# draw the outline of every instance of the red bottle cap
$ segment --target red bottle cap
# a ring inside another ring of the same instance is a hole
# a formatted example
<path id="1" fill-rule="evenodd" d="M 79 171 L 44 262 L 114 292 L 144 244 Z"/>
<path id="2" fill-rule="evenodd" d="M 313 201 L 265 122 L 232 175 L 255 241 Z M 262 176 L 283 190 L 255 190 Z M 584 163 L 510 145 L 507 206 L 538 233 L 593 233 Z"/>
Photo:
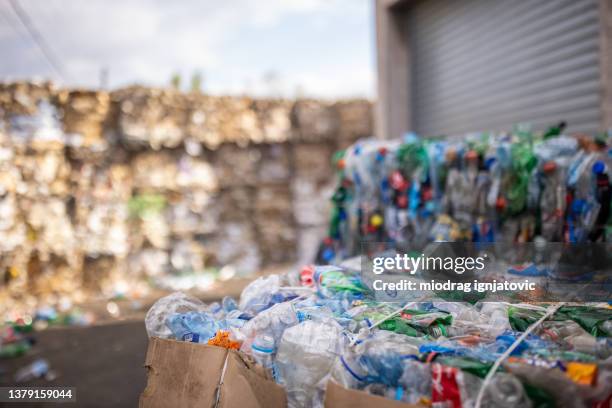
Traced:
<path id="1" fill-rule="evenodd" d="M 312 286 L 314 282 L 313 278 L 314 274 L 314 267 L 311 265 L 305 265 L 300 272 L 300 283 L 304 286 Z"/>
<path id="2" fill-rule="evenodd" d="M 544 163 L 542 168 L 545 173 L 550 173 L 556 170 L 557 165 L 556 164 L 554 161 L 549 161 Z"/>
<path id="3" fill-rule="evenodd" d="M 407 208 L 408 204 L 408 199 L 405 195 L 401 195 L 401 196 L 397 198 L 397 206 L 400 208 Z"/>
<path id="4" fill-rule="evenodd" d="M 396 190 L 400 190 L 405 187 L 406 183 L 406 181 L 401 172 L 396 170 L 391 174 L 390 179 L 390 183 L 392 188 Z"/>
<path id="5" fill-rule="evenodd" d="M 465 157 L 468 160 L 476 160 L 478 157 L 478 155 L 476 151 L 474 150 L 468 150 L 470 151 L 466 152 Z"/>
<path id="6" fill-rule="evenodd" d="M 503 197 L 498 197 L 498 199 L 496 201 L 496 208 L 499 210 L 503 210 L 506 206 L 506 199 Z"/>

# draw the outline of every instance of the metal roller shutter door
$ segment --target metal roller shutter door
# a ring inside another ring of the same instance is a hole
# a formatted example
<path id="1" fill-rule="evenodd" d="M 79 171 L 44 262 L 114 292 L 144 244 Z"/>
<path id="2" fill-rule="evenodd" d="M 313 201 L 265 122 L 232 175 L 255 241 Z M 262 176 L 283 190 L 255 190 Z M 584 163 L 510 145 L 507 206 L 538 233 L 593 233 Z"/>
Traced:
<path id="1" fill-rule="evenodd" d="M 407 19 L 412 69 L 412 109 L 415 129 L 421 135 L 454 134 L 485 130 L 507 130 L 517 123 L 531 123 L 535 129 L 540 130 L 561 120 L 567 120 L 569 131 L 596 132 L 600 125 L 599 25 L 597 0 L 422 0 L 414 3 Z"/>

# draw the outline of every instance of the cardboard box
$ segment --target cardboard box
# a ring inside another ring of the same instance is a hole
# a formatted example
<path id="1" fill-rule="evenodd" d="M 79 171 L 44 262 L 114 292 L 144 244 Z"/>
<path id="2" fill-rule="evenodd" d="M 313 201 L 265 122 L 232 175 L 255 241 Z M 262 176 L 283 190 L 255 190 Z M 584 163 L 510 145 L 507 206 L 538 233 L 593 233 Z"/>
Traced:
<path id="1" fill-rule="evenodd" d="M 238 352 L 214 346 L 156 338 L 151 338 L 146 357 L 145 366 L 148 372 L 147 386 L 141 395 L 139 406 L 143 408 L 168 407 L 264 408 L 287 407 L 285 390 L 267 377 L 265 371 Z"/>
<path id="2" fill-rule="evenodd" d="M 416 404 L 409 404 L 370 394 L 366 392 L 357 390 L 348 389 L 330 380 L 327 385 L 326 393 L 324 403 L 324 408 L 369 408 L 373 407 L 382 408 L 426 408 L 422 405 Z"/>

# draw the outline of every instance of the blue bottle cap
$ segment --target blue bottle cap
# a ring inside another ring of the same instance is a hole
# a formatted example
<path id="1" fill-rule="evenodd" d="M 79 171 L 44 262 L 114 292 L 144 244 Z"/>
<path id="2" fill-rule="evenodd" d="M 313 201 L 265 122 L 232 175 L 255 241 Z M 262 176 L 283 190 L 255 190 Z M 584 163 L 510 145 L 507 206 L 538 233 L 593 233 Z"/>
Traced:
<path id="1" fill-rule="evenodd" d="M 592 169 L 592 173 L 598 175 L 604 173 L 605 169 L 605 163 L 601 161 L 597 161 L 593 164 Z"/>
<path id="2" fill-rule="evenodd" d="M 322 257 L 326 262 L 330 262 L 335 256 L 334 250 L 331 248 L 326 248 L 323 252 Z"/>

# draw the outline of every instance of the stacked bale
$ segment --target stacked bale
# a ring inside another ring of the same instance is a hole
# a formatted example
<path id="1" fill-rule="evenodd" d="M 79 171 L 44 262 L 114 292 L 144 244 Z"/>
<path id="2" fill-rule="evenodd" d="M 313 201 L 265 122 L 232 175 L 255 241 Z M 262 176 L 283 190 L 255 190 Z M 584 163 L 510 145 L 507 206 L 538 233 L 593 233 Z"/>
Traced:
<path id="1" fill-rule="evenodd" d="M 279 263 L 312 261 L 320 239 L 325 236 L 325 218 L 333 173 L 330 159 L 335 150 L 371 131 L 371 108 L 368 101 L 325 102 L 316 101 L 258 100 L 245 97 L 222 97 L 133 86 L 112 92 L 56 89 L 51 84 L 15 83 L 0 86 L 0 265 L 6 288 L 16 293 L 75 293 L 81 296 L 79 289 L 107 290 L 114 280 L 196 272 L 228 266 L 242 276 Z"/>

